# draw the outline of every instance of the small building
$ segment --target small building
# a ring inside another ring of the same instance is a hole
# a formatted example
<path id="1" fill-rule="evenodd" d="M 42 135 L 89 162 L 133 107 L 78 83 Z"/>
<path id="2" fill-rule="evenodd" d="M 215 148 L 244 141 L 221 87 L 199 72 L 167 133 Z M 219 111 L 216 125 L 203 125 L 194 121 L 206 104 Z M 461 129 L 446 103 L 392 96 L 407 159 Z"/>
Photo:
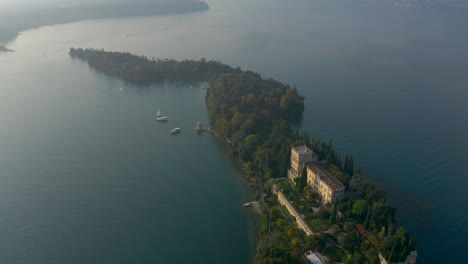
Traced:
<path id="1" fill-rule="evenodd" d="M 295 179 L 299 177 L 305 165 L 310 162 L 317 161 L 317 157 L 318 157 L 314 152 L 307 147 L 305 146 L 301 146 L 299 147 L 293 147 L 291 150 L 291 167 L 288 172 L 288 176 L 289 180 L 293 183 L 295 183 Z"/>
<path id="2" fill-rule="evenodd" d="M 203 127 L 202 122 L 197 122 L 196 125 L 195 130 L 199 131 L 203 131 L 204 130 Z"/>
<path id="3" fill-rule="evenodd" d="M 309 250 L 304 253 L 304 254 L 307 260 L 312 264 L 324 264 L 316 254 Z"/>

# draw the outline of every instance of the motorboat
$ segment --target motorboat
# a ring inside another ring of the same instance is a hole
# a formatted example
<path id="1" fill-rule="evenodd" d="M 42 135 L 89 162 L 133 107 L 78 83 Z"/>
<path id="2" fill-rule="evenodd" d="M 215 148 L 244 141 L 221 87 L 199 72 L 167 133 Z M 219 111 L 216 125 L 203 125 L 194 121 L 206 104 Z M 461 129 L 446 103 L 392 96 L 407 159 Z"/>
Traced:
<path id="1" fill-rule="evenodd" d="M 178 134 L 182 131 L 181 130 L 180 128 L 174 128 L 171 132 L 170 134 L 173 135 Z"/>

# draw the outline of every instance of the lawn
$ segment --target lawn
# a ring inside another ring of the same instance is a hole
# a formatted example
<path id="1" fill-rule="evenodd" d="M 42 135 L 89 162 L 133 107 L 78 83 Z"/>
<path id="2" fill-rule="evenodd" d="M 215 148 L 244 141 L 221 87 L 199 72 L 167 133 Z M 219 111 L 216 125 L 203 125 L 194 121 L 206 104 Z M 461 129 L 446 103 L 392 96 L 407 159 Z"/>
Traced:
<path id="1" fill-rule="evenodd" d="M 326 221 L 320 218 L 316 218 L 314 219 L 308 221 L 308 222 L 311 228 L 314 232 L 320 232 L 324 231 L 328 229 L 329 225 Z"/>
<path id="2" fill-rule="evenodd" d="M 337 262 L 342 262 L 346 261 L 347 257 L 347 254 L 340 248 L 336 246 L 330 246 L 326 248 L 324 254 L 331 260 Z"/>

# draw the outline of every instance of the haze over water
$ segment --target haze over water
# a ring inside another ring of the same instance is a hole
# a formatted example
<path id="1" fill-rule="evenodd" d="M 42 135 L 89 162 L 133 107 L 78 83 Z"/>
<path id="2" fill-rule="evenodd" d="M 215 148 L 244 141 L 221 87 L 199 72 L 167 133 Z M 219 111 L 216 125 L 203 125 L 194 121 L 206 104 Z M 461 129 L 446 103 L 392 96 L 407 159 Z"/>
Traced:
<path id="1" fill-rule="evenodd" d="M 207 121 L 202 85 L 190 88 L 188 84 L 144 88 L 128 85 L 90 70 L 85 64 L 70 59 L 67 54 L 69 47 L 92 47 L 131 52 L 152 57 L 184 59 L 205 57 L 258 72 L 296 86 L 307 99 L 302 127 L 323 140 L 332 138 L 337 150 L 351 154 L 374 175 L 373 180 L 384 186 L 397 210 L 398 221 L 421 239 L 419 251 L 424 263 L 465 263 L 464 242 L 468 235 L 467 176 L 468 119 L 467 58 L 468 35 L 463 19 L 451 13 L 426 9 L 379 8 L 342 2 L 308 1 L 218 1 L 209 1 L 210 11 L 185 15 L 129 19 L 88 21 L 42 28 L 25 32 L 7 47 L 17 51 L 0 55 L 0 119 L 2 128 L 0 132 L 0 255 L 7 263 L 79 263 L 152 262 L 169 263 L 194 258 L 191 263 L 247 263 L 251 258 L 253 241 L 247 230 L 253 223 L 240 205 L 247 198 L 239 174 L 216 141 L 207 135 L 198 136 L 190 131 L 197 120 Z M 155 107 L 171 118 L 168 124 L 154 123 Z M 171 138 L 167 132 L 177 125 L 183 128 L 182 134 Z"/>

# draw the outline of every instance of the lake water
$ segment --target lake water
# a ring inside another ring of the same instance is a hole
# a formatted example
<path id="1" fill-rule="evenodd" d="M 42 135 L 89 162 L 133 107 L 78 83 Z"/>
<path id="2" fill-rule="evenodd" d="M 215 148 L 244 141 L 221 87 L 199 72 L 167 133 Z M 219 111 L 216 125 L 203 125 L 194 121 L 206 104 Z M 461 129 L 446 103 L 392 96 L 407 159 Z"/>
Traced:
<path id="1" fill-rule="evenodd" d="M 463 254 L 468 234 L 467 154 L 468 140 L 467 97 L 468 35 L 465 18 L 453 13 L 428 9 L 407 9 L 358 5 L 347 1 L 209 0 L 210 11 L 194 14 L 133 19 L 88 21 L 47 27 L 26 32 L 7 46 L 17 52 L 0 55 L 1 96 L 0 101 L 0 212 L 0 257 L 7 263 L 114 263 L 118 262 L 163 263 L 189 262 L 194 263 L 247 263 L 253 255 L 252 217 L 239 205 L 249 198 L 242 179 L 220 143 L 208 135 L 198 135 L 190 131 L 197 120 L 207 121 L 203 84 L 170 84 L 153 87 L 135 87 L 94 72 L 81 62 L 70 59 L 67 54 L 69 47 L 92 47 L 131 52 L 152 57 L 183 59 L 213 59 L 252 70 L 296 86 L 307 99 L 302 127 L 321 139 L 333 138 L 334 146 L 343 153 L 353 154 L 360 164 L 368 169 L 374 181 L 385 188 L 391 201 L 397 208 L 398 221 L 421 239 L 419 252 L 424 263 L 466 263 L 467 257 Z M 171 118 L 168 124 L 154 123 L 156 107 Z M 182 127 L 182 134 L 171 137 L 168 132 L 175 126 Z"/>
<path id="2" fill-rule="evenodd" d="M 207 122 L 204 84 L 171 84 L 149 87 L 132 86 L 94 72 L 81 62 L 70 59 L 60 37 L 40 44 L 35 41 L 42 36 L 41 31 L 25 33 L 13 46 L 17 52 L 2 56 L 0 66 L 2 84 L 0 147 L 1 151 L 0 168 L 0 263 L 188 263 L 248 263 L 253 256 L 255 237 L 251 231 L 256 222 L 241 204 L 250 199 L 239 172 L 219 142 L 212 135 L 198 135 L 193 129 L 197 121 Z M 171 119 L 167 124 L 155 122 L 157 107 Z M 168 134 L 175 127 L 180 127 L 183 132 L 175 137 Z M 31 44 L 29 37 L 35 39 Z"/>

